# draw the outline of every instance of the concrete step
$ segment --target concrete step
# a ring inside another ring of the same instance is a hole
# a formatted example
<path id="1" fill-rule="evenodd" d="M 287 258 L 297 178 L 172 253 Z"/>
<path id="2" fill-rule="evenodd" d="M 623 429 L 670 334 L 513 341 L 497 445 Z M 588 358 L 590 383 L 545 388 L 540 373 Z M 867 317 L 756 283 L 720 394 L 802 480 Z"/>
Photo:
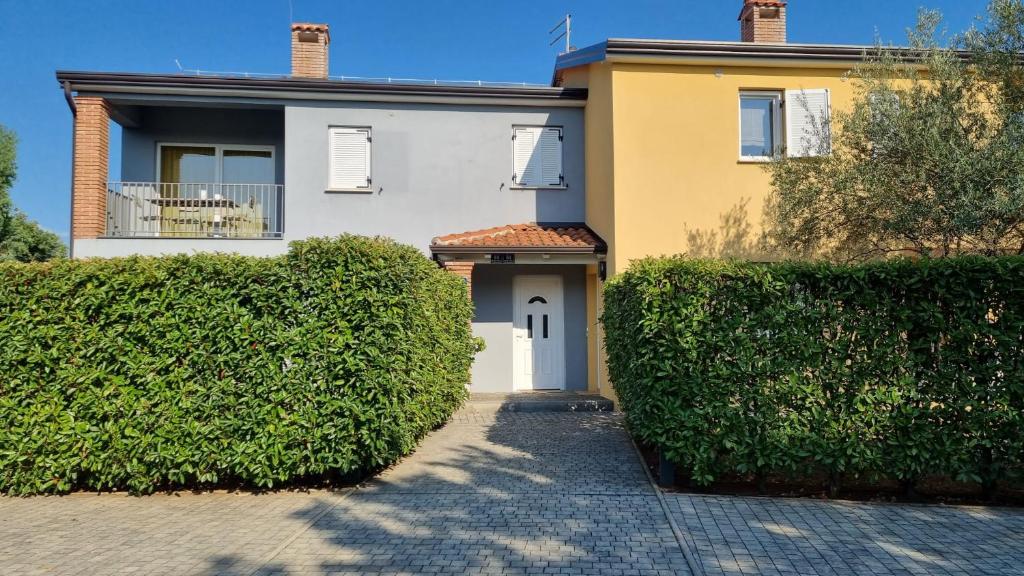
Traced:
<path id="1" fill-rule="evenodd" d="M 611 400 L 596 394 L 561 392 L 525 392 L 510 394 L 472 394 L 469 403 L 495 408 L 499 411 L 518 412 L 610 412 L 614 410 L 614 404 Z"/>

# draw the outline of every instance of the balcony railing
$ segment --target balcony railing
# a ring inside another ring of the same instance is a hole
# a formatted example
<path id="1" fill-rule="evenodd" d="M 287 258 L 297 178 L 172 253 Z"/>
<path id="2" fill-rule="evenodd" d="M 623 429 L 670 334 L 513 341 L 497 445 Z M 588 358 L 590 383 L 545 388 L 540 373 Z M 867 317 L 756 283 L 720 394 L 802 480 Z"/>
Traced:
<path id="1" fill-rule="evenodd" d="M 284 186 L 272 184 L 116 182 L 110 182 L 108 186 L 107 217 L 107 237 L 146 237 L 177 238 L 278 238 L 282 236 L 283 228 Z"/>

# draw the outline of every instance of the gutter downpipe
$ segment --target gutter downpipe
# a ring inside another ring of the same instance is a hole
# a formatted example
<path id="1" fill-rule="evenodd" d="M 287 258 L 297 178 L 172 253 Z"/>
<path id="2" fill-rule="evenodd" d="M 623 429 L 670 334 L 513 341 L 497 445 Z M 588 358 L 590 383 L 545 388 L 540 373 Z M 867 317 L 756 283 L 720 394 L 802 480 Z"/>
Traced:
<path id="1" fill-rule="evenodd" d="M 77 107 L 73 97 L 70 82 L 66 80 L 63 83 L 63 89 L 65 98 L 73 117 L 72 130 L 72 159 L 71 182 L 71 198 L 70 207 L 69 230 L 68 255 L 69 259 L 74 259 L 74 242 L 73 233 L 74 211 L 74 192 L 75 170 L 75 136 L 77 117 Z"/>

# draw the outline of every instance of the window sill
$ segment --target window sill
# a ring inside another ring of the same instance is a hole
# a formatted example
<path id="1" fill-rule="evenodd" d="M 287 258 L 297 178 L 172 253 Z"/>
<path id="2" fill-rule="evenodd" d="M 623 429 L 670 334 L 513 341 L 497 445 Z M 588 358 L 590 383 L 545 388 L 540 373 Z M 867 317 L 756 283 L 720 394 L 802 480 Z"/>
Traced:
<path id="1" fill-rule="evenodd" d="M 738 161 L 739 164 L 766 164 L 770 163 L 775 159 L 768 157 L 741 157 Z"/>
<path id="2" fill-rule="evenodd" d="M 567 190 L 569 186 L 565 185 L 557 185 L 535 186 L 528 186 L 514 185 L 509 187 L 512 190 Z"/>
<path id="3" fill-rule="evenodd" d="M 374 192 L 373 188 L 345 188 L 341 189 L 329 188 L 325 190 L 325 193 L 336 194 L 371 194 Z"/>

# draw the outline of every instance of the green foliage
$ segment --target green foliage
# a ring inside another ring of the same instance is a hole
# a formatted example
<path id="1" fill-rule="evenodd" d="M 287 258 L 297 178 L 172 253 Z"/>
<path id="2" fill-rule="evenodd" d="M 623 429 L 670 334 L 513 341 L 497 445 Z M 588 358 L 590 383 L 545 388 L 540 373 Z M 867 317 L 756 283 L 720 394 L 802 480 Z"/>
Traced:
<path id="1" fill-rule="evenodd" d="M 9 191 L 16 178 L 16 149 L 17 139 L 13 133 L 0 124 L 0 242 L 9 235 L 11 226 L 11 215 L 13 208 L 9 195 Z"/>
<path id="2" fill-rule="evenodd" d="M 411 450 L 422 435 L 444 422 L 464 399 L 475 345 L 470 330 L 472 309 L 462 280 L 440 269 L 414 249 L 384 240 L 346 236 L 293 243 L 287 256 L 267 258 L 210 255 L 0 264 L 0 492 L 19 494 L 116 489 L 149 492 L 163 488 L 232 485 L 268 488 L 295 481 L 336 476 L 385 466 Z"/>
<path id="3" fill-rule="evenodd" d="M 923 11 L 917 28 L 910 34 L 908 50 L 896 51 L 880 45 L 849 75 L 856 95 L 850 108 L 835 111 L 831 123 L 818 122 L 813 139 L 834 142 L 832 153 L 808 159 L 780 157 L 768 166 L 774 188 L 766 210 L 768 237 L 775 253 L 858 261 L 907 252 L 936 256 L 971 254 L 995 255 L 1024 252 L 1024 71 L 1018 51 L 1024 44 L 1024 4 L 1019 0 L 995 0 L 982 27 L 946 42 L 938 36 L 941 18 L 937 12 Z"/>
<path id="4" fill-rule="evenodd" d="M 22 212 L 15 210 L 12 214 L 10 220 L 10 234 L 0 242 L 0 260 L 12 260 L 22 262 L 41 262 L 66 256 L 66 247 L 57 235 L 40 227 L 38 223 L 32 221 Z"/>
<path id="5" fill-rule="evenodd" d="M 640 261 L 607 285 L 603 319 L 610 375 L 634 433 L 692 471 L 694 481 L 707 484 L 724 474 L 785 474 L 802 477 L 825 472 L 832 478 L 884 475 L 911 482 L 929 473 L 990 484 L 1024 474 L 1024 257 L 987 258 L 969 257 L 917 261 L 901 260 L 853 266 L 812 263 L 759 264 L 662 258 Z"/>
<path id="6" fill-rule="evenodd" d="M 0 260 L 15 260 L 23 262 L 42 261 L 64 256 L 65 247 L 56 234 L 45 230 L 14 207 L 9 196 L 9 191 L 16 178 L 16 149 L 17 139 L 13 133 L 0 124 Z"/>

